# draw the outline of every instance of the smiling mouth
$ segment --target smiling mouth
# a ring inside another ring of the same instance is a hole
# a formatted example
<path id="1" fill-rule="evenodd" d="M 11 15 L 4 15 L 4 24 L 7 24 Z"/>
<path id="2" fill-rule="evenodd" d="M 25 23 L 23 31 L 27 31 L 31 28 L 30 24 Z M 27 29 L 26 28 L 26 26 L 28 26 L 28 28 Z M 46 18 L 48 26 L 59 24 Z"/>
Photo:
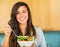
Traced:
<path id="1" fill-rule="evenodd" d="M 24 21 L 26 19 L 24 18 L 20 18 L 21 21 Z"/>

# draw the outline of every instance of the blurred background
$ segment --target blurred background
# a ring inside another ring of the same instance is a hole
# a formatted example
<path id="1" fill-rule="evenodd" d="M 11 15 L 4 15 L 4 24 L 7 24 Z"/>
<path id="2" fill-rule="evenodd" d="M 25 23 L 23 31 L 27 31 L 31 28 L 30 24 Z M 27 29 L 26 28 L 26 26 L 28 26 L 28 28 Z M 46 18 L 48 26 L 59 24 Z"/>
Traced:
<path id="1" fill-rule="evenodd" d="M 7 24 L 10 18 L 10 15 L 12 7 L 16 2 L 21 1 L 26 2 L 29 6 L 31 11 L 33 24 L 36 26 L 40 26 L 38 27 L 42 28 L 46 41 L 48 47 L 60 47 L 60 0 L 0 0 L 0 47 L 1 47 L 1 43 L 4 37 L 4 28 Z"/>

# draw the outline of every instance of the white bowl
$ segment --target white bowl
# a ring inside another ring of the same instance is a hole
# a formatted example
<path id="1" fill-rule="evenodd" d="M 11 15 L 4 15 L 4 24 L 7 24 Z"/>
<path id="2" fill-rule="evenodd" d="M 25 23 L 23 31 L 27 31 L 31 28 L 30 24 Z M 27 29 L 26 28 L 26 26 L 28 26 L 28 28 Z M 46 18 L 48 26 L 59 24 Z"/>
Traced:
<path id="1" fill-rule="evenodd" d="M 34 37 L 33 35 L 33 40 L 31 41 L 21 41 L 17 40 L 17 41 L 20 46 L 24 46 L 28 47 L 32 45 L 34 42 Z"/>
<path id="2" fill-rule="evenodd" d="M 28 47 L 32 45 L 34 42 L 35 41 L 16 41 L 18 42 L 20 46 L 24 46 Z"/>

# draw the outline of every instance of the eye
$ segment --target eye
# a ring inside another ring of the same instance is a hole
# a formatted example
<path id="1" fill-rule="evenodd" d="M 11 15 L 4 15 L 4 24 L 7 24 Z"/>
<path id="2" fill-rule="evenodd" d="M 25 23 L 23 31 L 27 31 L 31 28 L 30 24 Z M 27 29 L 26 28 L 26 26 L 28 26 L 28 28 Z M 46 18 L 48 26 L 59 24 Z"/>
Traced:
<path id="1" fill-rule="evenodd" d="M 23 13 L 26 13 L 26 11 L 23 11 Z"/>
<path id="2" fill-rule="evenodd" d="M 16 14 L 19 14 L 19 12 L 16 12 Z"/>

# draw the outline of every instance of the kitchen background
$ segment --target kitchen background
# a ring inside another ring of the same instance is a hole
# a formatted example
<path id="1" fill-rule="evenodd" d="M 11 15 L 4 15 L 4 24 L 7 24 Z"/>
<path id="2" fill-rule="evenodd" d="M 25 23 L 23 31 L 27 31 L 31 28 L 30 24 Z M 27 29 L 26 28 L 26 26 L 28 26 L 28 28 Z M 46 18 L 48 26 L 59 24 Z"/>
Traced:
<path id="1" fill-rule="evenodd" d="M 22 1 L 26 2 L 29 6 L 31 10 L 33 23 L 36 27 L 37 26 L 41 27 L 44 33 L 45 38 L 46 40 L 46 44 L 47 42 L 48 47 L 60 47 L 60 0 L 0 0 L 0 47 L 1 47 L 1 43 L 4 37 L 4 28 L 7 24 L 10 18 L 11 9 L 14 3 L 19 2 L 17 1 Z"/>

